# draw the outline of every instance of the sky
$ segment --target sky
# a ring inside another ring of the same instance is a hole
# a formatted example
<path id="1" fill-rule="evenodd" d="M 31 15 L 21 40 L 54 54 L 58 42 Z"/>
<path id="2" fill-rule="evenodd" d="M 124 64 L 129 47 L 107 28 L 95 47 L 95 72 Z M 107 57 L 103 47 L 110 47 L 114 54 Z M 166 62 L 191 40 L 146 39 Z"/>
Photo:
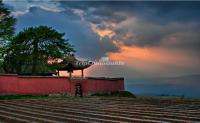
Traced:
<path id="1" fill-rule="evenodd" d="M 66 33 L 66 38 L 70 39 L 70 43 L 74 45 L 76 50 L 75 54 L 79 59 L 98 60 L 102 58 L 108 58 L 112 61 L 120 61 L 125 63 L 122 65 L 94 65 L 85 71 L 86 75 L 91 76 L 126 77 L 124 78 L 130 83 L 137 78 L 151 78 L 170 77 L 200 74 L 200 14 L 200 2 L 171 2 L 158 1 L 152 2 L 146 1 L 129 1 L 123 2 L 117 1 L 103 2 L 99 1 L 93 2 L 84 1 L 80 2 L 48 0 L 36 0 L 38 1 L 31 0 L 23 1 L 3 0 L 3 3 L 11 10 L 13 17 L 14 15 L 17 19 L 16 31 L 18 32 L 28 27 L 33 26 L 45 25 L 50 26 L 61 32 Z"/>

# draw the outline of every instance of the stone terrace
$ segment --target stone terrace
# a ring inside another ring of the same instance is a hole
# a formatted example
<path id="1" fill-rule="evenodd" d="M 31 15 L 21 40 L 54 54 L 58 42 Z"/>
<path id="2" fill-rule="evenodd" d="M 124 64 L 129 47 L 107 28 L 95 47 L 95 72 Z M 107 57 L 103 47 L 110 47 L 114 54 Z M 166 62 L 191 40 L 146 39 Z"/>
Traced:
<path id="1" fill-rule="evenodd" d="M 92 97 L 76 98 L 70 97 L 72 98 L 63 98 L 47 99 L 13 100 L 4 100 L 0 101 L 0 122 L 13 123 L 19 123 L 42 122 L 56 123 L 67 122 L 86 122 L 84 123 L 95 122 L 115 123 L 124 122 L 154 123 L 163 122 L 173 122 L 177 123 L 181 122 L 186 123 L 200 122 L 200 101 L 185 101 L 179 100 L 161 99 L 157 100 L 149 99 L 142 100 L 144 99 L 119 98 L 109 97 Z"/>

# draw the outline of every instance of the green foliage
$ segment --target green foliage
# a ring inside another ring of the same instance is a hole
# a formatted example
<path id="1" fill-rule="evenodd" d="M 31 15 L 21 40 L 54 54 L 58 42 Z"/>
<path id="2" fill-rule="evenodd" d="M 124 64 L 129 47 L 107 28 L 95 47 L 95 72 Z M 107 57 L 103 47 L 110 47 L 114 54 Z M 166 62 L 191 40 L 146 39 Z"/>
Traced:
<path id="1" fill-rule="evenodd" d="M 0 95 L 0 100 L 5 100 L 20 99 L 39 99 L 54 98 L 65 98 L 69 97 L 67 93 L 62 93 L 60 94 L 51 94 L 47 95 L 49 94 L 39 95 L 11 95 L 13 94 L 5 95 Z"/>
<path id="2" fill-rule="evenodd" d="M 0 39 L 1 45 L 5 43 L 5 41 L 10 40 L 14 34 L 15 33 L 15 29 L 16 19 L 14 18 L 10 15 L 10 11 L 8 9 L 3 6 L 2 1 L 0 1 Z"/>
<path id="3" fill-rule="evenodd" d="M 69 94 L 67 93 L 61 93 L 57 94 L 49 94 L 48 97 L 55 98 L 70 97 L 69 96 Z"/>
<path id="4" fill-rule="evenodd" d="M 32 75 L 36 75 L 39 73 L 52 72 L 51 68 L 53 69 L 54 67 L 50 67 L 46 61 L 50 58 L 63 58 L 65 54 L 70 54 L 74 52 L 73 46 L 69 44 L 68 39 L 67 41 L 64 37 L 65 33 L 60 33 L 50 27 L 44 26 L 41 26 L 37 27 L 32 27 L 25 29 L 15 36 L 12 41 L 9 45 L 9 47 L 7 50 L 7 56 L 5 57 L 5 61 L 7 61 L 4 65 L 5 70 L 9 73 L 17 73 L 21 74 L 26 73 L 31 73 Z"/>
<path id="5" fill-rule="evenodd" d="M 49 96 L 47 95 L 0 95 L 0 100 L 5 100 L 18 99 L 30 99 L 37 98 L 35 99 L 40 98 L 45 98 Z"/>
<path id="6" fill-rule="evenodd" d="M 112 97 L 113 96 L 122 97 L 131 97 L 135 98 L 136 96 L 130 92 L 126 91 L 114 91 L 116 92 L 111 92 Z"/>
<path id="7" fill-rule="evenodd" d="M 54 64 L 50 65 L 46 62 L 50 58 L 63 58 L 65 54 L 70 54 L 74 52 L 73 46 L 69 44 L 68 39 L 67 41 L 64 37 L 65 33 L 60 33 L 50 27 L 42 26 L 36 27 L 32 27 L 25 29 L 17 34 L 18 35 L 14 36 L 15 32 L 15 29 L 16 19 L 12 17 L 9 10 L 3 6 L 2 1 L 3 0 L 0 0 L 0 72 L 13 73 L 21 74 L 38 75 L 36 74 L 44 75 L 47 73 L 53 73 L 58 66 L 58 64 Z"/>
<path id="8" fill-rule="evenodd" d="M 90 95 L 93 96 L 98 96 L 111 97 L 128 97 L 135 98 L 137 97 L 133 94 L 127 91 L 113 91 L 115 92 L 105 93 L 95 93 Z"/>
<path id="9" fill-rule="evenodd" d="M 14 18 L 10 15 L 10 11 L 6 8 L 4 6 L 2 3 L 2 1 L 0 0 L 0 73 L 2 73 L 4 71 L 2 67 L 4 56 L 6 53 L 6 49 L 9 42 L 13 37 L 15 32 L 15 29 L 16 19 Z"/>

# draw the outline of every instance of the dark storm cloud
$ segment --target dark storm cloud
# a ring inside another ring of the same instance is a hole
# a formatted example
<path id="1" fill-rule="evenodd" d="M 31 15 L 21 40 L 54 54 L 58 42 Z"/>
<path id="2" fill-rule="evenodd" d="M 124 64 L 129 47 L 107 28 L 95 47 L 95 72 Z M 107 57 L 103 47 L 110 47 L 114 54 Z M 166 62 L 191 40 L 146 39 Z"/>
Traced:
<path id="1" fill-rule="evenodd" d="M 199 13 L 200 11 L 200 2 L 191 2 L 187 1 L 185 2 L 163 2 L 152 4 L 147 5 L 146 4 L 147 8 L 154 10 L 154 14 L 156 18 L 152 20 L 160 19 L 160 20 L 165 22 L 168 21 L 177 21 L 181 22 L 186 21 L 199 21 L 200 19 Z"/>
<path id="2" fill-rule="evenodd" d="M 186 49 L 187 50 L 200 50 L 199 45 L 199 39 L 198 35 L 200 32 L 200 23 L 199 25 L 200 17 L 199 15 L 200 11 L 200 2 L 156 2 L 145 2 L 141 1 L 117 2 L 119 1 L 105 2 L 98 1 L 92 2 L 87 2 L 59 1 L 57 2 L 49 2 L 49 3 L 61 8 L 62 11 L 58 12 L 54 14 L 50 11 L 44 10 L 40 7 L 31 7 L 29 10 L 30 11 L 26 16 L 30 18 L 34 16 L 40 15 L 41 18 L 37 18 L 41 22 L 33 22 L 38 24 L 53 23 L 50 21 L 54 20 L 56 26 L 56 22 L 60 23 L 62 22 L 63 26 L 70 27 L 72 32 L 78 31 L 81 35 L 83 33 L 81 31 L 89 33 L 84 35 L 81 39 L 89 46 L 86 49 L 79 47 L 79 43 L 75 41 L 75 45 L 80 48 L 82 54 L 85 50 L 88 57 L 90 54 L 99 56 L 112 51 L 118 51 L 116 47 L 112 42 L 114 40 L 122 42 L 128 46 L 135 45 L 140 47 L 151 46 L 167 45 L 169 47 Z M 98 35 L 93 32 L 90 28 L 89 24 L 97 24 L 97 29 L 103 30 L 106 29 L 110 29 L 114 31 L 116 35 L 109 39 L 107 36 L 102 39 L 107 41 L 100 41 Z M 119 27 L 115 28 L 111 26 L 103 24 L 106 22 L 115 23 Z M 79 26 L 75 29 L 69 21 L 76 21 Z M 89 49 L 97 43 L 96 47 L 104 50 L 97 51 Z M 137 19 L 135 20 L 129 21 L 125 24 L 121 24 L 132 17 Z M 172 39 L 177 39 L 176 43 L 166 43 Z M 32 3 L 40 5 L 40 2 L 30 1 L 27 3 L 31 4 Z M 84 26 L 81 21 L 82 17 L 85 21 Z M 48 15 L 49 15 L 48 19 L 42 17 Z M 33 12 L 39 10 L 36 10 L 40 8 L 40 12 Z M 59 20 L 55 18 L 60 18 L 60 15 L 62 19 Z M 34 14 L 31 17 L 31 13 L 36 13 Z M 79 41 L 79 38 L 74 38 Z M 49 7 L 53 10 L 52 6 Z M 31 21 L 26 23 L 32 23 Z M 62 26 L 58 27 L 61 28 Z"/>
<path id="3" fill-rule="evenodd" d="M 116 34 L 113 40 L 122 40 L 124 44 L 129 46 L 132 45 L 143 46 L 141 47 L 148 46 L 157 46 L 161 44 L 163 40 L 164 40 L 170 36 L 176 36 L 175 34 L 178 32 L 184 34 L 188 32 L 193 32 L 188 34 L 188 37 L 192 37 L 186 41 L 182 41 L 184 44 L 178 43 L 176 47 L 191 48 L 196 46 L 200 41 L 196 41 L 197 36 L 193 37 L 189 35 L 193 33 L 196 35 L 198 35 L 200 31 L 200 23 L 199 25 L 200 17 L 199 15 L 200 11 L 200 2 L 158 2 L 138 2 L 140 1 L 132 2 L 71 2 L 61 1 L 63 8 L 79 9 L 83 11 L 85 20 L 89 22 L 94 24 L 98 24 L 97 29 L 103 29 L 110 28 L 102 24 L 104 22 L 111 22 L 117 24 L 126 20 L 131 17 L 137 17 L 137 22 L 131 22 L 125 27 L 118 28 L 114 30 Z M 125 41 L 124 38 L 127 33 L 132 33 L 134 36 L 129 36 Z"/>
<path id="4" fill-rule="evenodd" d="M 125 15 L 118 15 L 117 12 L 119 12 L 124 11 L 119 8 L 121 8 L 123 4 L 116 2 L 114 2 L 114 4 L 111 2 L 73 2 L 61 1 L 61 6 L 64 8 L 79 9 L 83 11 L 84 11 L 85 15 L 84 14 L 85 19 L 95 24 L 100 24 L 101 22 L 108 21 L 118 23 L 126 19 L 128 17 Z"/>
<path id="5" fill-rule="evenodd" d="M 173 44 L 167 46 L 175 47 L 179 48 L 177 47 L 186 46 L 182 48 L 192 48 L 192 44 L 195 47 L 199 46 L 196 44 L 200 44 L 200 39 L 199 35 L 200 31 L 200 24 L 191 22 L 170 23 L 166 25 L 158 25 L 154 23 L 150 23 L 145 21 L 138 20 L 134 21 L 134 20 L 129 22 L 125 25 L 115 30 L 117 34 L 115 37 L 116 40 L 123 40 L 124 44 L 128 46 L 129 45 L 134 45 L 143 47 L 146 46 L 157 46 L 162 45 L 164 41 L 167 42 L 171 40 L 171 39 L 175 39 Z M 127 34 L 131 34 L 130 36 L 124 39 L 125 38 Z"/>
<path id="6" fill-rule="evenodd" d="M 120 20 L 124 20 L 119 17 L 120 16 L 115 16 L 116 11 L 117 12 L 124 12 L 129 15 L 132 15 L 141 17 L 149 20 L 150 21 L 154 21 L 162 23 L 166 23 L 170 21 L 188 21 L 192 20 L 196 21 L 200 20 L 199 14 L 200 12 L 200 2 L 191 2 L 187 1 L 183 2 L 171 2 L 173 1 L 167 2 L 161 2 L 157 1 L 153 2 L 146 2 L 142 1 L 142 2 L 138 1 L 128 2 L 120 2 L 116 1 L 110 2 L 103 2 L 99 1 L 93 2 L 78 2 L 60 1 L 63 8 L 69 7 L 70 8 L 74 8 L 83 10 L 86 13 L 90 15 L 94 15 L 99 16 L 103 18 L 108 18 L 112 20 L 113 18 L 111 17 L 115 17 L 114 19 L 118 20 L 117 17 Z M 95 10 L 91 11 L 91 9 L 92 8 Z"/>
<path id="7" fill-rule="evenodd" d="M 65 9 L 64 11 L 55 13 L 44 10 L 38 7 L 31 7 L 28 13 L 27 13 L 23 16 L 19 16 L 18 19 L 18 23 L 17 27 L 18 31 L 19 31 L 26 27 L 44 25 L 50 26 L 61 32 L 65 32 L 66 33 L 66 37 L 70 39 L 70 42 L 74 45 L 77 51 L 76 55 L 87 58 L 97 59 L 105 55 L 105 53 L 110 52 L 114 52 L 118 50 L 115 45 L 114 46 L 112 42 L 110 42 L 108 38 L 104 38 L 100 41 L 99 36 L 98 38 L 97 34 L 92 31 L 87 23 L 81 22 L 81 21 L 80 17 L 73 13 L 73 11 L 69 9 Z"/>
<path id="8" fill-rule="evenodd" d="M 66 38 L 70 38 L 70 43 L 74 45 L 77 51 L 76 56 L 88 59 L 97 60 L 103 56 L 107 56 L 111 58 L 112 54 L 124 62 L 125 62 L 125 66 L 107 66 L 105 71 L 101 71 L 100 67 L 92 68 L 93 72 L 90 74 L 92 75 L 96 74 L 100 76 L 124 76 L 125 78 L 163 76 L 169 76 L 183 74 L 199 73 L 199 69 L 200 35 L 200 15 L 199 17 L 200 9 L 200 2 L 138 2 L 140 1 L 132 2 L 83 2 L 61 1 L 31 1 L 13 2 L 8 0 L 7 4 L 11 7 L 13 12 L 17 18 L 17 32 L 21 31 L 24 27 L 44 25 L 50 26 L 61 32 L 66 32 Z M 102 37 L 96 31 L 111 31 L 113 36 L 106 35 Z M 126 46 L 118 46 L 112 41 L 117 41 L 124 44 Z M 146 53 L 148 57 L 143 57 L 143 52 Z M 93 30 L 91 25 L 95 25 Z M 147 51 L 149 51 L 149 57 Z"/>

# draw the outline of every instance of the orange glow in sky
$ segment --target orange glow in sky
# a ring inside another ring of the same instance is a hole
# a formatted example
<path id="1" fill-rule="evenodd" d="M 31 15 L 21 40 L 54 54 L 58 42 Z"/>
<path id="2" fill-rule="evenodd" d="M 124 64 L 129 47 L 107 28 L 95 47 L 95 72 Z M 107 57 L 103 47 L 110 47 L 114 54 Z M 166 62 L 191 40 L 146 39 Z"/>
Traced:
<path id="1" fill-rule="evenodd" d="M 96 33 L 97 33 L 100 38 L 101 39 L 105 37 L 105 36 L 109 36 L 107 37 L 112 38 L 115 34 L 115 32 L 108 28 L 104 29 L 99 29 L 98 30 L 97 25 L 92 24 L 91 27 L 92 30 Z M 107 25 L 109 24 L 105 23 L 106 26 L 109 26 Z M 111 26 L 113 26 L 112 24 Z"/>

